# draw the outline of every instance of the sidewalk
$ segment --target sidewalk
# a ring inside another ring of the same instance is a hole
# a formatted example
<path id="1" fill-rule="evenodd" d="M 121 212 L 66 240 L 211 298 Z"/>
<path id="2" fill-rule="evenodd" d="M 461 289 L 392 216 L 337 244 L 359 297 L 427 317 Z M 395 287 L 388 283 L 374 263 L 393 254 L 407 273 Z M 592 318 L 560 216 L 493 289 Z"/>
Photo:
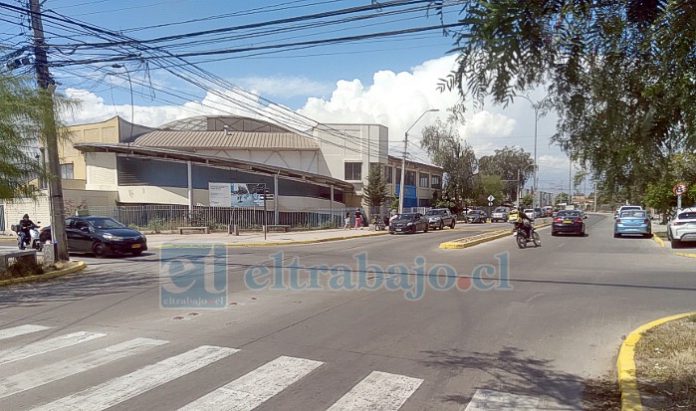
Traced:
<path id="1" fill-rule="evenodd" d="M 268 232 L 265 241 L 263 232 L 244 232 L 237 236 L 225 233 L 195 234 L 147 234 L 148 248 L 153 249 L 159 248 L 164 244 L 200 244 L 223 243 L 229 246 L 248 247 L 271 246 L 289 244 L 307 244 L 374 236 L 388 234 L 388 231 L 375 231 L 370 228 L 365 228 L 361 230 L 328 229 L 324 230 L 285 232 Z"/>

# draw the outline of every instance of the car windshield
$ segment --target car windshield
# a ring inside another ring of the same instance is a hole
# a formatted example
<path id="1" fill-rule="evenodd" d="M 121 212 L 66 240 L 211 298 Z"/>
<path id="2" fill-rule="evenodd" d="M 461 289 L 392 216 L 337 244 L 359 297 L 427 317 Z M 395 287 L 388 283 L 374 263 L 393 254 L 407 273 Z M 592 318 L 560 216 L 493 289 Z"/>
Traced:
<path id="1" fill-rule="evenodd" d="M 415 218 L 415 214 L 401 214 L 397 216 L 396 220 L 412 220 Z"/>
<path id="2" fill-rule="evenodd" d="M 444 215 L 446 214 L 446 210 L 430 210 L 425 213 L 426 216 L 439 215 Z"/>
<path id="3" fill-rule="evenodd" d="M 508 211 L 504 208 L 497 208 L 493 211 L 496 212 L 505 212 Z"/>
<path id="4" fill-rule="evenodd" d="M 696 219 L 696 212 L 683 212 L 678 215 L 679 220 L 683 220 Z"/>
<path id="5" fill-rule="evenodd" d="M 644 211 L 636 210 L 631 210 L 627 211 L 622 211 L 620 217 L 624 218 L 627 217 L 641 218 L 645 218 L 645 213 Z"/>
<path id="6" fill-rule="evenodd" d="M 124 225 L 111 218 L 91 218 L 87 219 L 95 228 L 100 229 L 120 228 L 124 228 Z"/>

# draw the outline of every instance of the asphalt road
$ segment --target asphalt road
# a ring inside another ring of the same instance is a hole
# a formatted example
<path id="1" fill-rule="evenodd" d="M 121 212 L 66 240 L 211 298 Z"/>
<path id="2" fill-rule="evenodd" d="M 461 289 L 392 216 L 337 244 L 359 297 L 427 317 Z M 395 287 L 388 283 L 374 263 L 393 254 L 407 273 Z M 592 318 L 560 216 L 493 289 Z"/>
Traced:
<path id="1" fill-rule="evenodd" d="M 512 236 L 465 250 L 438 250 L 438 243 L 474 233 L 473 229 L 412 235 L 385 236 L 305 246 L 227 249 L 228 299 L 223 310 L 161 309 L 160 288 L 171 291 L 167 274 L 187 265 L 177 265 L 176 260 L 196 265 L 200 258 L 156 252 L 130 259 L 87 259 L 89 271 L 57 282 L 0 289 L 0 411 L 43 408 L 172 410 L 191 404 L 191 409 L 227 409 L 294 410 L 358 409 L 407 410 L 579 409 L 587 381 L 610 374 L 621 337 L 642 323 L 664 315 L 695 310 L 696 284 L 692 260 L 674 256 L 648 239 L 613 239 L 610 218 L 592 215 L 588 221 L 588 237 L 551 237 L 548 229 L 542 229 L 542 247 L 518 250 Z M 387 284 L 374 290 L 346 289 L 362 280 L 364 285 Z M 359 271 L 361 258 L 370 266 L 367 273 Z M 210 275 L 219 260 L 206 260 Z"/>

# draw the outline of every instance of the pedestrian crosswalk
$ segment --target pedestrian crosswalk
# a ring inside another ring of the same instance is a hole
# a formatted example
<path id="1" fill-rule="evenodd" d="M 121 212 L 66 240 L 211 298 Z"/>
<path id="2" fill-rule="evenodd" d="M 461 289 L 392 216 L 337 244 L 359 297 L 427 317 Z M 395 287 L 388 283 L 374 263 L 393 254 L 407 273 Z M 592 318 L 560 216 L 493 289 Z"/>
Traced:
<path id="1" fill-rule="evenodd" d="M 204 345 L 172 355 L 158 361 L 147 360 L 148 356 L 172 344 L 168 341 L 149 338 L 135 338 L 113 344 L 106 333 L 84 330 L 62 334 L 50 327 L 28 324 L 0 329 L 1 350 L 0 355 L 0 410 L 12 410 L 29 409 L 45 411 L 70 410 L 103 410 L 119 405 L 126 405 L 136 397 L 157 390 L 167 390 L 166 384 L 228 359 L 232 360 L 240 350 L 231 347 Z M 194 384 L 197 398 L 174 407 L 184 411 L 232 410 L 241 411 L 256 409 L 273 398 L 283 395 L 284 391 L 326 366 L 324 362 L 311 359 L 288 356 L 280 356 L 230 381 L 211 380 L 209 387 L 204 386 L 208 380 Z M 414 395 L 424 380 L 415 377 L 369 370 L 364 378 L 353 386 L 336 387 L 335 402 L 329 406 L 314 406 L 307 404 L 305 409 L 397 411 Z M 101 381 L 90 381 L 88 387 L 82 386 L 74 392 L 62 392 L 68 385 L 60 386 L 60 381 L 112 365 L 117 367 L 122 360 L 133 359 L 143 362 L 139 367 L 117 376 L 107 374 Z M 12 398 L 18 396 L 33 397 L 34 390 L 41 390 L 41 403 L 22 408 Z M 88 351 L 79 352 L 80 345 L 89 342 L 102 345 L 102 348 L 92 347 Z M 57 384 L 58 389 L 51 390 L 51 384 Z M 235 364 L 230 360 L 224 364 Z"/>

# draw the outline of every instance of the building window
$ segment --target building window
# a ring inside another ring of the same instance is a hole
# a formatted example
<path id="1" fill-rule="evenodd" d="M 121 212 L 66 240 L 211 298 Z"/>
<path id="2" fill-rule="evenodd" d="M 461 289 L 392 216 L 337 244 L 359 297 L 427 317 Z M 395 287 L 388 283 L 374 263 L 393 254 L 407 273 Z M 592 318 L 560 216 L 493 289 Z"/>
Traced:
<path id="1" fill-rule="evenodd" d="M 431 182 L 431 188 L 436 189 L 442 189 L 442 187 L 441 176 L 437 175 L 432 175 Z"/>
<path id="2" fill-rule="evenodd" d="M 67 164 L 61 164 L 60 166 L 61 174 L 61 178 L 64 179 L 74 179 L 74 167 L 73 163 L 69 163 Z"/>
<path id="3" fill-rule="evenodd" d="M 393 183 L 393 168 L 390 166 L 385 166 L 384 169 L 384 175 L 386 179 L 387 184 L 389 184 Z"/>
<path id="4" fill-rule="evenodd" d="M 416 184 L 416 172 L 414 171 L 409 171 L 407 170 L 405 174 L 405 185 L 408 186 L 415 186 Z"/>
<path id="5" fill-rule="evenodd" d="M 401 168 L 396 167 L 396 173 L 395 178 L 396 184 L 401 184 Z"/>
<path id="6" fill-rule="evenodd" d="M 362 181 L 362 162 L 345 162 L 345 180 L 350 181 Z"/>
<path id="7" fill-rule="evenodd" d="M 430 177 L 429 175 L 424 173 L 420 173 L 419 176 L 419 186 L 422 187 L 428 188 L 430 185 Z"/>

